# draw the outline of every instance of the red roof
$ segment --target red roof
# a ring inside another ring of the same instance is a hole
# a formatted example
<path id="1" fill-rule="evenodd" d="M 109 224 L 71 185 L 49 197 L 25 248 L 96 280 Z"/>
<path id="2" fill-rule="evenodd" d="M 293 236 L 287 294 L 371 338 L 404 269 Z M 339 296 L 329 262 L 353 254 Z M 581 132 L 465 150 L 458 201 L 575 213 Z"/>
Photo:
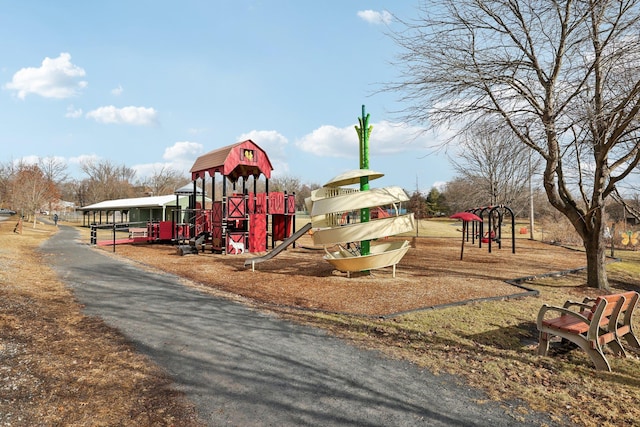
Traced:
<path id="1" fill-rule="evenodd" d="M 192 175 L 192 179 L 203 178 L 207 172 L 212 176 L 217 172 L 227 177 L 233 182 L 237 181 L 239 177 L 247 178 L 250 176 L 257 178 L 262 174 L 269 180 L 273 168 L 266 153 L 256 144 L 251 139 L 224 147 L 209 152 L 197 158 L 190 171 Z"/>

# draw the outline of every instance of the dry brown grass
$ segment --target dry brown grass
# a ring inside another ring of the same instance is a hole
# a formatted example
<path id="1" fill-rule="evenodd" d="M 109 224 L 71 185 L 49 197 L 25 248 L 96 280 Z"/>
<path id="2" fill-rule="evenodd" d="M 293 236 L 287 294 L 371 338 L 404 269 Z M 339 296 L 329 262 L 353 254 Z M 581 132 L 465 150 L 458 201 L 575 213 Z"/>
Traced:
<path id="1" fill-rule="evenodd" d="M 459 261 L 460 240 L 441 236 L 456 235 L 456 227 L 445 221 L 437 233 L 441 238 L 421 238 L 400 265 L 395 280 L 388 269 L 349 279 L 331 270 L 319 251 L 300 248 L 289 250 L 251 272 L 243 269 L 244 256 L 203 254 L 179 257 L 173 247 L 160 245 L 117 246 L 115 256 L 129 258 L 144 268 L 157 268 L 179 274 L 205 290 L 244 296 L 246 302 L 278 313 L 286 318 L 323 327 L 364 347 L 377 349 L 391 356 L 410 360 L 435 372 L 451 372 L 468 385 L 486 390 L 490 398 L 498 400 L 522 399 L 522 413 L 528 407 L 550 413 L 559 424 L 593 426 L 634 425 L 640 417 L 635 398 L 640 391 L 640 362 L 635 352 L 626 359 L 607 355 L 614 372 L 596 372 L 581 350 L 552 351 L 550 358 L 535 355 L 537 336 L 534 322 L 541 303 L 561 304 L 565 300 L 597 295 L 597 290 L 586 288 L 583 274 L 541 279 L 526 284 L 540 291 L 540 296 L 477 303 L 380 318 L 374 316 L 471 298 L 508 295 L 516 290 L 502 280 L 583 266 L 585 257 L 579 252 L 519 239 L 517 253 L 511 255 L 508 244 L 491 254 L 469 245 L 465 250 L 465 261 Z M 107 357 L 120 351 L 144 366 L 166 391 L 168 386 L 164 377 L 95 318 L 76 321 L 59 308 L 47 316 L 50 324 L 70 325 L 76 333 L 52 334 L 41 324 L 30 330 L 36 337 L 57 336 L 59 365 L 54 370 L 59 377 L 55 385 L 63 390 L 78 388 L 80 373 L 73 374 L 74 360 L 86 368 L 89 362 L 102 373 L 116 358 L 118 369 L 125 373 L 138 372 L 133 362 L 122 362 L 121 357 Z M 610 265 L 610 276 L 616 290 L 639 289 L 640 257 L 637 252 L 618 252 L 626 261 Z M 79 345 L 76 336 L 82 336 L 86 328 L 93 339 L 103 339 L 115 348 L 100 358 L 83 358 L 76 354 Z M 40 409 L 55 414 L 46 404 L 61 398 L 52 392 L 43 393 L 37 381 L 21 384 L 14 398 L 28 411 L 26 394 L 37 395 Z M 20 328 L 6 328 L 4 316 L 1 344 L 23 349 L 16 357 L 27 358 L 27 346 L 37 345 L 18 333 Z M 37 298 L 45 306 L 57 307 L 73 298 L 65 291 L 56 291 L 57 298 L 41 299 L 42 283 L 25 296 L 28 300 Z M 114 406 L 107 400 L 82 398 L 66 404 L 78 410 L 80 403 L 90 402 L 98 413 Z M 11 322 L 28 322 L 36 316 L 20 309 L 11 313 Z M 4 289 L 14 303 L 26 306 L 21 288 Z M 141 398 L 126 396 L 140 387 L 124 383 L 115 388 L 127 391 L 122 398 L 131 403 Z M 30 364 L 13 364 L 15 373 L 19 366 L 27 366 L 22 375 L 33 375 Z M 40 282 L 52 283 L 45 268 Z M 82 392 L 99 399 L 96 388 Z M 12 280 L 25 281 L 25 275 L 15 273 Z M 91 387 L 106 386 L 104 382 L 92 381 Z M 148 421 L 151 414 L 159 415 L 151 409 L 144 414 Z M 125 413 L 141 408 L 133 403 Z M 5 336 L 17 338 L 6 342 Z"/>
<path id="2" fill-rule="evenodd" d="M 596 296 L 599 291 L 585 287 L 585 277 L 581 274 L 535 280 L 526 284 L 540 291 L 540 296 L 491 301 L 431 310 L 419 310 L 402 316 L 394 313 L 469 299 L 508 295 L 521 290 L 505 284 L 503 280 L 581 267 L 585 264 L 584 254 L 577 251 L 518 238 L 516 254 L 511 254 L 509 242 L 489 254 L 486 248 L 467 246 L 463 262 L 459 260 L 460 242 L 458 238 L 418 238 L 416 245 L 399 265 L 397 278 L 392 278 L 389 269 L 374 272 L 371 276 L 347 277 L 332 270 L 322 259 L 322 252 L 301 248 L 289 250 L 270 261 L 256 266 L 256 273 L 243 268 L 244 256 L 206 254 L 177 256 L 175 248 L 161 245 L 117 246 L 116 255 L 135 260 L 143 265 L 176 273 L 197 283 L 203 288 L 243 296 L 259 306 L 279 313 L 286 318 L 323 327 L 364 347 L 377 349 L 394 357 L 410 360 L 435 372 L 453 373 L 471 386 L 486 390 L 490 398 L 498 400 L 522 400 L 521 411 L 526 412 L 528 407 L 550 413 L 559 424 L 593 426 L 632 425 L 640 418 L 640 410 L 634 402 L 640 388 L 640 362 L 635 352 L 627 360 L 607 355 L 614 372 L 596 372 L 585 354 L 579 350 L 552 349 L 550 357 L 537 357 L 536 315 L 542 303 L 561 304 L 568 299 L 580 300 L 585 296 Z M 611 265 L 611 278 L 616 290 L 639 289 L 640 282 L 636 273 L 640 268 L 634 252 L 618 252 L 619 256 L 630 256 L 628 261 Z M 450 221 L 442 221 L 435 233 L 441 236 L 459 233 Z M 302 239 L 302 246 L 310 246 L 310 240 Z"/>
<path id="3" fill-rule="evenodd" d="M 494 245 L 492 253 L 467 244 L 462 262 L 460 258 L 460 240 L 456 238 L 418 238 L 397 269 L 397 276 L 393 278 L 391 268 L 373 271 L 371 275 L 353 274 L 348 278 L 346 274 L 333 270 L 331 265 L 323 260 L 324 251 L 310 248 L 312 238 L 305 236 L 298 241 L 298 247 L 284 252 L 267 262 L 256 265 L 256 272 L 244 267 L 245 260 L 255 255 L 222 255 L 205 252 L 198 255 L 179 256 L 175 247 L 164 245 L 118 245 L 115 255 L 129 258 L 149 266 L 171 272 L 214 289 L 221 290 L 272 306 L 283 306 L 375 317 L 386 317 L 397 313 L 466 300 L 518 294 L 526 291 L 504 282 L 510 279 L 579 267 L 584 264 L 584 255 L 578 252 L 560 249 L 562 256 L 548 249 L 548 245 L 523 239 L 517 241 L 517 254 L 511 254 L 510 244 L 499 251 Z M 104 251 L 111 252 L 111 247 L 104 247 Z"/>
<path id="4" fill-rule="evenodd" d="M 487 302 L 461 307 L 427 311 L 375 322 L 341 316 L 307 317 L 309 322 L 324 326 L 365 346 L 373 346 L 394 356 L 410 360 L 435 372 L 446 372 L 458 375 L 473 387 L 484 389 L 492 399 L 501 400 L 521 399 L 532 408 L 550 413 L 559 424 L 570 425 L 601 426 L 636 425 L 640 413 L 636 400 L 640 387 L 640 362 L 635 351 L 627 360 L 606 354 L 613 368 L 612 373 L 595 371 L 592 364 L 583 352 L 577 349 L 567 351 L 557 345 L 549 358 L 536 356 L 537 342 L 535 319 L 542 302 L 560 304 L 567 299 L 580 299 L 585 295 L 596 295 L 597 291 L 584 288 L 584 277 L 579 274 L 563 279 L 550 278 L 539 281 L 531 286 L 540 290 L 541 297 L 516 300 Z"/>
<path id="5" fill-rule="evenodd" d="M 13 426 L 58 425 L 90 426 L 109 425 L 164 426 L 176 425 L 193 426 L 198 425 L 194 409 L 172 386 L 166 374 L 148 359 L 136 353 L 131 345 L 116 331 L 108 327 L 100 319 L 84 316 L 68 288 L 58 281 L 54 272 L 47 267 L 35 249 L 42 241 L 56 231 L 53 226 L 40 225 L 35 229 L 30 225 L 25 225 L 22 234 L 13 233 L 15 221 L 11 219 L 0 222 L 0 377 L 0 424 Z"/>

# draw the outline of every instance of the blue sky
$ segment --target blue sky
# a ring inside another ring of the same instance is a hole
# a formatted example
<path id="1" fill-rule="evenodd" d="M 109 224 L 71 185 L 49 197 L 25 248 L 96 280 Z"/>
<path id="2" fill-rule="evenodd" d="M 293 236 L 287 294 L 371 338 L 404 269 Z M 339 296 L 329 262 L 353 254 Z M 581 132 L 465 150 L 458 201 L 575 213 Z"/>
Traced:
<path id="1" fill-rule="evenodd" d="M 393 81 L 400 72 L 390 64 L 398 49 L 385 33 L 399 25 L 389 13 L 405 18 L 415 17 L 418 1 L 394 1 L 326 0 L 318 2 L 298 0 L 199 0 L 25 1 L 0 0 L 0 162 L 56 156 L 68 163 L 70 172 L 79 177 L 77 165 L 85 159 L 104 159 L 136 169 L 139 178 L 164 166 L 187 172 L 199 154 L 249 138 L 266 150 L 274 167 L 274 176 L 295 176 L 303 182 L 321 184 L 346 170 L 358 168 L 358 140 L 355 128 L 363 103 L 372 119 L 370 168 L 386 174 L 371 186 L 399 185 L 412 192 L 418 184 L 422 192 L 454 176 L 444 154 L 431 154 L 435 139 L 416 135 L 417 129 L 401 125 L 392 112 L 401 108 L 397 93 L 376 93 L 383 83 Z"/>

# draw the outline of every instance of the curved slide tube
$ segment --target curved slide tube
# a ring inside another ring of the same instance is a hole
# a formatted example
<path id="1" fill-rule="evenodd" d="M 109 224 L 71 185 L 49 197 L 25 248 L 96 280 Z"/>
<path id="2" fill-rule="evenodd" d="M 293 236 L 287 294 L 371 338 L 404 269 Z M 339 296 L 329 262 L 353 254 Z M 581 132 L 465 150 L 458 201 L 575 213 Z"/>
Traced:
<path id="1" fill-rule="evenodd" d="M 315 232 L 313 236 L 314 245 L 329 245 L 360 241 L 367 239 L 371 240 L 406 233 L 415 230 L 415 222 L 413 213 L 403 215 L 390 217 L 364 222 L 347 224 L 337 227 L 321 229 Z"/>
<path id="2" fill-rule="evenodd" d="M 277 255 L 284 250 L 290 245 L 311 229 L 312 225 L 311 223 L 306 223 L 302 228 L 298 230 L 268 253 L 262 256 L 246 259 L 244 263 L 245 268 L 250 264 L 253 272 L 256 263 L 260 263 L 269 260 Z"/>
<path id="3" fill-rule="evenodd" d="M 344 188 L 339 186 L 359 183 L 361 178 L 366 176 L 373 180 L 383 175 L 373 171 L 361 169 L 347 172 L 333 179 L 322 188 L 314 191 L 305 201 L 310 212 L 313 227 L 317 229 L 313 235 L 314 245 L 324 245 L 327 255 L 323 258 L 339 270 L 347 272 L 348 278 L 350 272 L 364 271 L 392 266 L 394 278 L 397 265 L 409 249 L 408 241 L 376 243 L 371 245 L 368 252 L 363 256 L 356 242 L 370 241 L 391 236 L 401 235 L 414 230 L 416 226 L 413 213 L 399 215 L 400 204 L 411 199 L 400 186 L 391 186 L 360 191 L 350 188 Z M 362 221 L 349 222 L 348 213 L 368 208 L 380 208 L 393 205 L 395 215 L 384 215 L 380 218 Z M 357 250 L 344 249 L 341 244 L 355 242 Z M 326 247 L 336 245 L 341 249 L 336 252 L 329 252 Z M 343 221 L 346 213 L 347 220 Z"/>
<path id="4" fill-rule="evenodd" d="M 380 188 L 374 188 L 366 191 L 349 193 L 320 199 L 314 201 L 310 213 L 312 218 L 321 215 L 338 212 L 344 212 L 393 204 L 408 201 L 409 198 L 401 187 L 395 186 Z"/>
<path id="5" fill-rule="evenodd" d="M 340 271 L 352 272 L 383 268 L 389 266 L 393 266 L 393 277 L 396 278 L 396 266 L 407 252 L 409 248 L 409 241 L 401 241 L 399 242 L 391 242 L 374 245 L 371 246 L 371 254 L 367 255 L 354 255 L 340 246 L 340 250 L 336 252 L 328 252 L 323 258 Z"/>

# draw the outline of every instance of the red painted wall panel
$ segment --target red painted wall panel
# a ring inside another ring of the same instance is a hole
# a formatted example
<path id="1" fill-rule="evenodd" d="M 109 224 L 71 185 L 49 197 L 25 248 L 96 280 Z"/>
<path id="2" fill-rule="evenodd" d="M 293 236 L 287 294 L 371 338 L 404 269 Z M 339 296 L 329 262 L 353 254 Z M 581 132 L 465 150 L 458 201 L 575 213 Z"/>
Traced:
<path id="1" fill-rule="evenodd" d="M 261 252 L 266 251 L 267 245 L 266 241 L 267 227 L 267 218 L 266 214 L 254 214 L 250 215 L 249 244 L 249 252 Z"/>

